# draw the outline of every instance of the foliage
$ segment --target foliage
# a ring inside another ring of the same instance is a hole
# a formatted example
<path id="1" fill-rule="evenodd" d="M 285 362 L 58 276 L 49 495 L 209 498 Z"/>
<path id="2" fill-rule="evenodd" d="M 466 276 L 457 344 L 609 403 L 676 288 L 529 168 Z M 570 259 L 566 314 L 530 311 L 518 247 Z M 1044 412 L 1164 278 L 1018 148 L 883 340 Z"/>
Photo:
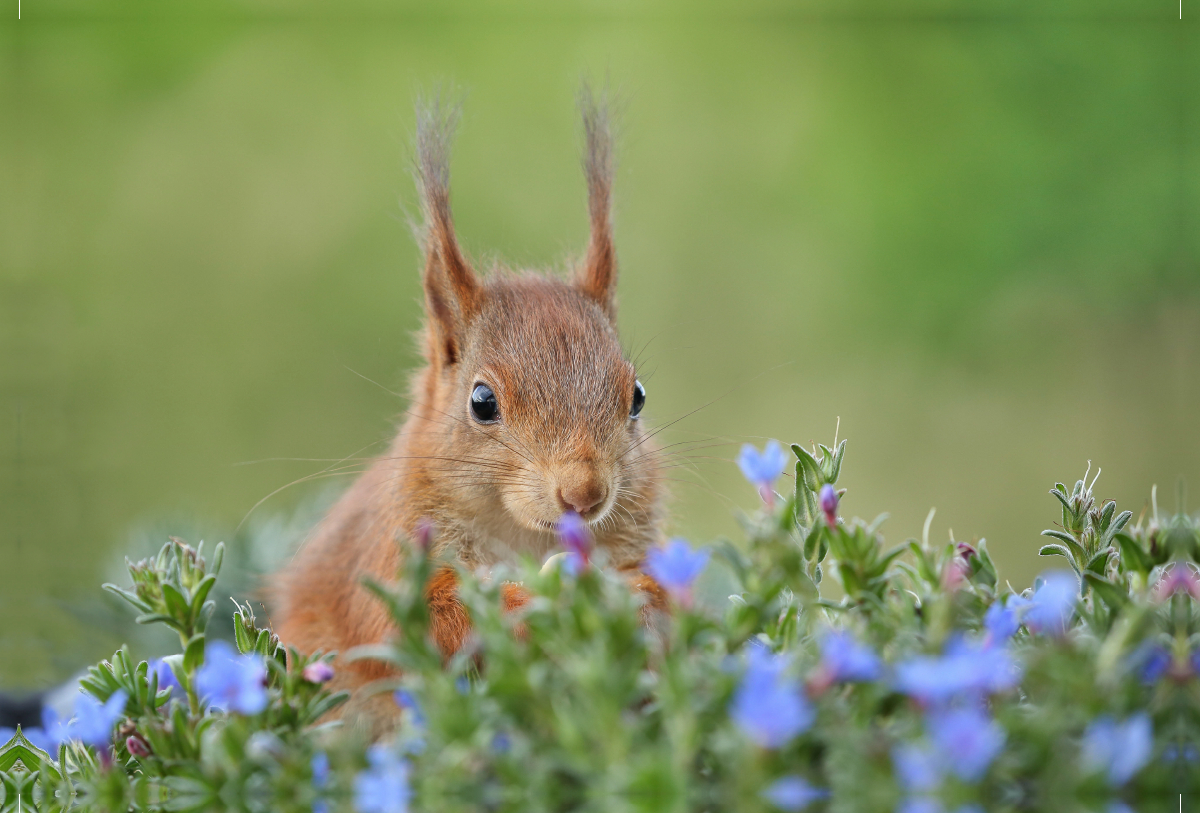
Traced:
<path id="1" fill-rule="evenodd" d="M 18 733 L 0 750 L 5 812 L 21 803 L 41 810 L 684 811 L 827 809 L 833 811 L 1101 810 L 1122 803 L 1149 810 L 1200 790 L 1200 529 L 1188 514 L 1133 516 L 1095 498 L 1087 478 L 1052 489 L 1063 521 L 1040 554 L 1065 558 L 1071 569 L 1049 572 L 1021 593 L 1001 582 L 984 541 L 934 543 L 927 536 L 887 548 L 875 523 L 843 519 L 837 484 L 846 444 L 808 450 L 795 445 L 794 489 L 776 494 L 778 447 L 742 456 L 763 507 L 744 518 L 745 544 L 720 540 L 698 552 L 674 539 L 647 563 L 673 597 L 670 613 L 658 613 L 564 520 L 572 557 L 459 576 L 476 632 L 460 652 L 445 660 L 429 636 L 424 586 L 436 566 L 426 539 L 405 546 L 406 567 L 397 584 L 370 586 L 398 624 L 395 640 L 345 656 L 384 660 L 396 675 L 366 689 L 394 708 L 395 726 L 377 743 L 329 716 L 347 697 L 328 690 L 333 654 L 303 655 L 282 643 L 240 604 L 235 617 L 237 651 L 204 640 L 222 548 L 209 566 L 200 551 L 173 538 L 154 559 L 130 564 L 132 590 L 106 585 L 137 609 L 139 623 L 163 623 L 179 633 L 181 652 L 159 663 L 135 662 L 124 648 L 92 669 L 81 688 L 99 702 L 72 722 L 34 733 Z M 722 608 L 694 599 L 693 582 L 705 567 L 726 569 L 739 588 Z M 515 615 L 500 612 L 501 586 L 521 581 L 534 599 Z M 112 736 L 89 746 L 80 733 L 99 718 Z M 111 720 L 99 716 L 104 702 L 123 706 Z"/>

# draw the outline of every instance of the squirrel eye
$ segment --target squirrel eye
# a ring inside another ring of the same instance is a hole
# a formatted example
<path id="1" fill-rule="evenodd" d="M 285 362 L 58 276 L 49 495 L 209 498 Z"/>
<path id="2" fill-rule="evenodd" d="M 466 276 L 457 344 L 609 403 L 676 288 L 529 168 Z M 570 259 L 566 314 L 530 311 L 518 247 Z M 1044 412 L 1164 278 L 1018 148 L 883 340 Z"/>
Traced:
<path id="1" fill-rule="evenodd" d="M 475 386 L 472 392 L 470 400 L 470 410 L 474 418 L 481 423 L 492 423 L 499 419 L 499 410 L 496 396 L 490 387 L 480 383 Z"/>
<path id="2" fill-rule="evenodd" d="M 630 415 L 630 419 L 636 419 L 639 415 L 645 403 L 646 397 L 645 389 L 639 380 L 635 380 L 634 390 Z"/>

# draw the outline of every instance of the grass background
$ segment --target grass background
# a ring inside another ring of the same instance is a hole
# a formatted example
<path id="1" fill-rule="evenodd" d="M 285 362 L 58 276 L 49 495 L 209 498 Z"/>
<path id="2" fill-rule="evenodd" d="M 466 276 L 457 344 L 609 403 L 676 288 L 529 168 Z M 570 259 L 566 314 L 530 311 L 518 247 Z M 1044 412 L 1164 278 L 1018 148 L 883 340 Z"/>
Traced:
<path id="1" fill-rule="evenodd" d="M 414 96 L 448 79 L 466 89 L 466 112 L 452 164 L 459 236 L 475 258 L 554 268 L 584 245 L 586 223 L 574 98 L 581 75 L 605 76 L 625 94 L 617 193 L 622 337 L 646 352 L 647 420 L 661 424 L 713 402 L 668 430 L 666 440 L 720 439 L 674 487 L 673 530 L 699 541 L 735 531 L 733 511 L 756 500 L 731 463 L 740 442 L 831 440 L 838 416 L 847 447 L 845 512 L 870 517 L 887 510 L 889 538 L 917 535 L 928 508 L 936 505 L 935 535 L 986 536 L 1005 577 L 1022 586 L 1039 570 L 1037 533 L 1057 517 L 1049 485 L 1079 478 L 1089 458 L 1105 468 L 1097 490 L 1138 513 L 1156 482 L 1168 507 L 1179 478 L 1200 484 L 1200 52 L 1194 20 L 1169 3 L 631 3 L 281 3 L 273 2 L 88 3 L 27 1 L 0 22 L 0 612 L 0 688 L 45 686 L 111 651 L 130 632 L 109 622 L 97 585 L 117 574 L 122 555 L 171 530 L 245 546 L 233 530 L 261 498 L 326 464 L 300 461 L 237 465 L 266 458 L 341 458 L 378 449 L 404 405 L 393 395 L 416 362 L 410 335 L 419 322 L 418 256 L 404 220 L 415 202 L 406 167 Z M 259 527 L 311 501 L 325 483 L 314 481 L 279 492 L 250 517 Z"/>

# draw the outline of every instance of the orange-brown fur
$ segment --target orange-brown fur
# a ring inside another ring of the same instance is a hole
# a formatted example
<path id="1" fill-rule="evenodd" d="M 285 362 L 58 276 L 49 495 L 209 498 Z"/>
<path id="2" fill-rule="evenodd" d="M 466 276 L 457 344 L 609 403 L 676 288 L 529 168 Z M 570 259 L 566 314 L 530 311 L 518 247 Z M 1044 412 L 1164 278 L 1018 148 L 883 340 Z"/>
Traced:
<path id="1" fill-rule="evenodd" d="M 661 589 L 636 569 L 661 531 L 661 494 L 657 456 L 640 422 L 629 417 L 637 371 L 622 353 L 615 327 L 616 264 L 610 221 L 611 153 L 604 110 L 584 95 L 584 112 L 591 234 L 586 255 L 571 281 L 497 268 L 485 278 L 477 276 L 457 244 L 449 205 L 447 151 L 454 119 L 435 107 L 419 119 L 416 176 L 422 202 L 426 314 L 423 343 L 426 365 L 413 377 L 409 415 L 386 453 L 345 493 L 273 586 L 280 638 L 303 651 L 349 649 L 386 640 L 392 630 L 383 607 L 360 585 L 365 577 L 390 582 L 402 567 L 403 547 L 425 521 L 436 528 L 433 552 L 474 568 L 487 568 L 524 554 L 540 559 L 557 548 L 552 525 L 569 505 L 583 505 L 597 545 L 657 607 L 665 606 Z M 427 587 L 432 635 L 446 655 L 458 650 L 470 632 L 470 620 L 458 597 L 454 570 L 438 570 Z M 497 424 L 480 424 L 468 412 L 469 395 L 477 382 L 487 383 L 496 393 L 501 418 Z M 337 686 L 354 689 L 387 673 L 378 662 L 339 662 Z M 505 610 L 517 609 L 529 599 L 522 586 L 506 584 L 501 592 Z"/>

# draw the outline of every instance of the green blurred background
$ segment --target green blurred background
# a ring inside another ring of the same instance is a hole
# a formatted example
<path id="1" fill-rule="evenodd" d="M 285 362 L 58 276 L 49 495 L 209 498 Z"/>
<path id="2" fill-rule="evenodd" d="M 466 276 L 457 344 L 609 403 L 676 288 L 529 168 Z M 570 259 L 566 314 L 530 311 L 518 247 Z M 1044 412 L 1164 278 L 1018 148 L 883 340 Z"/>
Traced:
<path id="1" fill-rule="evenodd" d="M 418 4 L 233 2 L 141 4 L 23 2 L 20 23 L 13 0 L 0 29 L 0 688 L 44 686 L 113 651 L 133 626 L 100 598 L 99 582 L 119 576 L 121 558 L 172 532 L 232 544 L 243 571 L 268 568 L 307 526 L 329 480 L 306 481 L 273 495 L 233 532 L 260 499 L 327 464 L 310 461 L 246 463 L 267 458 L 344 458 L 377 448 L 393 429 L 419 318 L 418 255 L 405 222 L 414 202 L 407 162 L 414 96 L 448 79 L 466 89 L 465 116 L 452 163 L 459 236 L 475 257 L 557 268 L 587 234 L 574 99 L 581 75 L 605 76 L 625 94 L 618 187 L 621 329 L 629 347 L 646 345 L 647 420 L 661 424 L 711 402 L 664 433 L 669 442 L 715 438 L 674 486 L 673 529 L 698 541 L 735 531 L 734 511 L 757 503 L 732 461 L 740 442 L 831 440 L 838 416 L 848 444 L 846 514 L 892 514 L 883 531 L 896 541 L 919 533 L 928 508 L 937 506 L 934 535 L 986 536 L 1003 573 L 1020 588 L 1039 570 L 1038 533 L 1057 518 L 1050 484 L 1078 479 L 1090 459 L 1104 467 L 1097 491 L 1138 513 L 1156 482 L 1168 508 L 1180 477 L 1200 485 L 1200 56 L 1196 25 L 1173 5 L 968 3 L 613 3 Z M 255 533 L 277 539 L 268 553 L 241 550 Z"/>

